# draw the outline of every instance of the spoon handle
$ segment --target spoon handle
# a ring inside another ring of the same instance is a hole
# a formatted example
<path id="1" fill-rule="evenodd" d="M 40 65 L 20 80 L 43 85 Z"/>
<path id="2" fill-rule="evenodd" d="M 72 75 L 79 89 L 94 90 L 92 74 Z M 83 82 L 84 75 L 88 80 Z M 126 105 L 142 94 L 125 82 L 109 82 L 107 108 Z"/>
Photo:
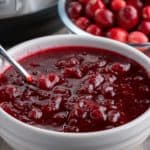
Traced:
<path id="1" fill-rule="evenodd" d="M 128 45 L 138 48 L 149 48 L 150 50 L 150 42 L 143 44 L 135 44 L 133 43 L 132 45 L 132 43 Z"/>
<path id="2" fill-rule="evenodd" d="M 0 53 L 9 63 L 13 65 L 13 67 L 14 67 L 24 76 L 27 81 L 31 81 L 31 77 L 32 78 L 30 74 L 18 63 L 10 56 L 8 55 L 4 48 L 0 45 Z"/>

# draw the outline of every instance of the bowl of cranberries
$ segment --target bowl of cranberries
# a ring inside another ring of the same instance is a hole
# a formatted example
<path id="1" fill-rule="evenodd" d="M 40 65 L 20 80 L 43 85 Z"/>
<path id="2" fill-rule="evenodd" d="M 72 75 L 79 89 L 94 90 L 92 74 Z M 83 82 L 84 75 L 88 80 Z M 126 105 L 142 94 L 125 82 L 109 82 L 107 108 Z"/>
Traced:
<path id="1" fill-rule="evenodd" d="M 16 150 L 65 150 L 76 149 L 95 150 L 99 149 L 104 150 L 137 150 L 148 137 L 150 128 L 150 69 L 150 59 L 141 52 L 126 44 L 105 38 L 92 38 L 89 36 L 63 35 L 52 36 L 44 37 L 28 41 L 12 48 L 7 52 L 22 64 L 33 77 L 32 83 L 28 83 L 17 71 L 6 62 L 2 60 L 0 62 L 0 126 L 0 136 Z"/>
<path id="2" fill-rule="evenodd" d="M 148 0 L 59 0 L 59 14 L 61 19 L 67 28 L 73 33 L 77 34 L 90 35 L 94 35 L 100 37 L 105 37 L 120 41 L 125 43 L 132 44 L 137 47 L 145 48 L 149 48 L 150 44 L 149 42 L 150 40 L 150 1 Z"/>

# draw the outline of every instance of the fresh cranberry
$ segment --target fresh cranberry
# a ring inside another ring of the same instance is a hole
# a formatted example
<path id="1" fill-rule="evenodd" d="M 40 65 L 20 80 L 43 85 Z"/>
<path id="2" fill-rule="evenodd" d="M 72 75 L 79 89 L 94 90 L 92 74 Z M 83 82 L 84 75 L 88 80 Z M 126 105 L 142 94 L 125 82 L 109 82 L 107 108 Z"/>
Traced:
<path id="1" fill-rule="evenodd" d="M 144 33 L 144 34 L 149 35 L 150 33 L 150 22 L 148 21 L 143 21 L 140 25 L 138 29 L 140 29 L 138 30 Z"/>
<path id="2" fill-rule="evenodd" d="M 100 29 L 97 25 L 92 24 L 91 26 L 90 24 L 86 30 L 88 33 L 99 36 L 103 34 L 102 33 L 101 27 Z"/>
<path id="3" fill-rule="evenodd" d="M 128 37 L 128 42 L 131 43 L 141 43 L 141 44 L 149 42 L 148 41 L 148 37 L 143 33 L 139 31 L 133 31 L 135 32 L 131 32 Z"/>
<path id="4" fill-rule="evenodd" d="M 77 19 L 75 23 L 78 27 L 84 30 L 89 26 L 90 22 L 86 17 L 81 17 Z"/>
<path id="5" fill-rule="evenodd" d="M 104 2 L 103 4 L 102 0 L 90 0 L 87 4 L 85 10 L 86 8 L 86 15 L 89 17 L 94 17 L 94 13 L 95 13 L 97 9 L 104 9 L 105 7 Z"/>
<path id="6" fill-rule="evenodd" d="M 81 1 L 81 3 L 86 5 L 89 1 L 90 0 L 79 0 L 80 3 Z"/>
<path id="7" fill-rule="evenodd" d="M 119 11 L 126 6 L 126 1 L 124 0 L 112 0 L 111 2 L 111 6 L 112 10 L 117 11 Z"/>
<path id="8" fill-rule="evenodd" d="M 143 18 L 148 21 L 150 21 L 150 6 L 147 6 L 143 8 Z"/>
<path id="9" fill-rule="evenodd" d="M 109 30 L 107 34 L 107 38 L 108 36 L 109 38 L 123 42 L 127 42 L 128 34 L 129 33 L 125 30 L 121 28 L 113 28 Z"/>
<path id="10" fill-rule="evenodd" d="M 143 2 L 140 0 L 127 0 L 127 4 L 130 5 L 134 6 L 136 9 L 141 10 L 143 7 Z"/>
<path id="11" fill-rule="evenodd" d="M 95 13 L 95 20 L 97 24 L 105 28 L 111 27 L 114 23 L 114 16 L 112 12 L 110 10 L 106 9 L 98 9 Z"/>
<path id="12" fill-rule="evenodd" d="M 129 30 L 136 26 L 138 22 L 139 18 L 138 17 L 138 13 L 136 9 L 132 6 L 128 6 L 127 4 L 127 6 L 123 8 L 119 11 L 118 18 L 118 22 L 119 26 L 128 30 Z"/>
<path id="13" fill-rule="evenodd" d="M 82 13 L 82 9 L 83 9 L 81 4 L 78 2 L 71 2 L 69 5 L 67 11 L 68 9 L 68 15 L 72 18 L 76 18 L 80 17 Z"/>

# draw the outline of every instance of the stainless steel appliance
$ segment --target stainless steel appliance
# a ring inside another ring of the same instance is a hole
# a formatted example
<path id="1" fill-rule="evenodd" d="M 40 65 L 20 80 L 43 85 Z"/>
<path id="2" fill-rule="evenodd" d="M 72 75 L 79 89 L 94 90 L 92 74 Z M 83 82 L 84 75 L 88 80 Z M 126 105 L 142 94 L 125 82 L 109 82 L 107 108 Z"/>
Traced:
<path id="1" fill-rule="evenodd" d="M 0 0 L 0 43 L 9 47 L 23 41 L 40 36 L 52 34 L 62 27 L 62 23 L 59 19 L 57 12 L 57 0 Z"/>
<path id="2" fill-rule="evenodd" d="M 32 15 L 33 13 L 37 13 L 45 9 L 50 8 L 52 9 L 53 8 L 56 6 L 57 0 L 0 0 L 0 20 L 14 18 L 16 17 L 28 15 Z"/>

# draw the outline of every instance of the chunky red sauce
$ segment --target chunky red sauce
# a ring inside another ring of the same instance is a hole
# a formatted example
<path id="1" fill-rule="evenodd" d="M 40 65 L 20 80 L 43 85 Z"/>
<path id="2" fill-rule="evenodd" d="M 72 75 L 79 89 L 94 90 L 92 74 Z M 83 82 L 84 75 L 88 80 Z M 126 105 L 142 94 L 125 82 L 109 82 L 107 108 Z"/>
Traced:
<path id="1" fill-rule="evenodd" d="M 1 75 L 0 82 L 0 104 L 3 109 L 11 115 L 24 122 L 32 125 L 53 130 L 65 132 L 86 132 L 103 130 L 112 128 L 126 123 L 134 119 L 146 111 L 150 105 L 150 80 L 144 68 L 133 61 L 115 53 L 99 49 L 83 47 L 63 47 L 44 51 L 25 58 L 20 61 L 23 66 L 34 76 L 34 82 L 32 85 L 27 83 L 13 68 L 9 68 Z"/>

